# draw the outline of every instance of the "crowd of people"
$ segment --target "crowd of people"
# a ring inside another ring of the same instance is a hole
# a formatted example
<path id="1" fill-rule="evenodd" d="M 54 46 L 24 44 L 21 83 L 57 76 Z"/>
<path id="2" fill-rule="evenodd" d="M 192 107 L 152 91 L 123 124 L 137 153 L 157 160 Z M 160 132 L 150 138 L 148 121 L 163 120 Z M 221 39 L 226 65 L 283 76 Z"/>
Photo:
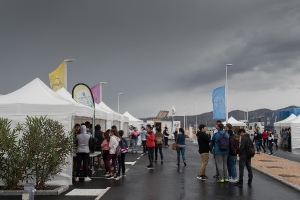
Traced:
<path id="1" fill-rule="evenodd" d="M 199 152 L 202 162 L 197 178 L 204 181 L 208 179 L 206 172 L 206 167 L 208 163 L 209 159 L 209 152 L 213 155 L 215 161 L 216 169 L 216 174 L 212 177 L 219 179 L 216 181 L 220 183 L 233 182 L 236 186 L 243 187 L 244 167 L 246 166 L 248 173 L 248 185 L 251 186 L 252 185 L 253 175 L 251 165 L 251 159 L 254 155 L 254 150 L 253 143 L 248 135 L 244 129 L 239 129 L 237 136 L 232 130 L 232 125 L 228 123 L 225 128 L 221 121 L 217 121 L 215 131 L 211 135 L 207 134 L 206 125 L 201 124 L 197 133 L 197 137 L 199 149 Z M 237 175 L 236 164 L 237 156 L 239 156 L 239 178 Z M 239 140 L 239 136 L 240 138 L 240 143 Z"/>
<path id="2" fill-rule="evenodd" d="M 104 132 L 101 131 L 101 127 L 99 124 L 95 126 L 95 134 L 96 141 L 95 146 L 97 152 L 102 152 L 98 156 L 98 164 L 97 162 L 98 169 L 102 169 L 101 166 L 101 159 L 103 159 L 104 164 L 105 168 L 105 172 L 103 175 L 107 179 L 114 179 L 120 176 L 126 176 L 125 171 L 125 156 L 128 151 L 127 141 L 123 137 L 124 133 L 123 129 L 118 131 L 116 126 L 114 125 L 109 129 Z M 73 132 L 75 140 L 76 150 L 76 158 L 74 159 L 76 167 L 75 181 L 79 181 L 79 176 L 83 172 L 84 181 L 92 181 L 88 176 L 88 167 L 91 162 L 90 156 L 90 152 L 93 148 L 92 131 L 92 127 L 89 122 L 84 122 L 86 123 L 80 125 L 76 124 Z M 112 172 L 111 168 L 111 164 L 112 162 L 113 170 Z M 83 170 L 81 173 L 81 165 Z"/>
<path id="3" fill-rule="evenodd" d="M 197 178 L 204 181 L 208 179 L 206 172 L 206 168 L 211 153 L 213 156 L 216 168 L 216 175 L 212 178 L 216 178 L 219 183 L 233 182 L 237 186 L 241 187 L 243 185 L 244 169 L 246 167 L 248 171 L 248 186 L 252 185 L 253 176 L 251 164 L 251 159 L 255 153 L 259 153 L 263 150 L 265 154 L 268 147 L 271 156 L 273 153 L 273 143 L 278 149 L 278 134 L 274 131 L 270 131 L 264 130 L 262 133 L 259 127 L 255 130 L 253 141 L 244 129 L 239 129 L 237 135 L 232 131 L 232 125 L 228 123 L 224 126 L 221 121 L 216 121 L 215 132 L 208 134 L 206 125 L 201 124 L 196 134 L 198 142 L 199 152 L 202 162 Z M 121 130 L 118 131 L 116 126 L 113 126 L 104 132 L 101 131 L 101 125 L 95 125 L 95 138 L 97 138 L 96 151 L 101 151 L 102 153 L 98 158 L 98 168 L 101 168 L 101 155 L 105 165 L 105 173 L 102 175 L 109 179 L 114 179 L 121 175 L 126 177 L 125 170 L 125 158 L 127 152 L 137 153 L 138 147 L 138 139 L 140 135 L 143 148 L 143 153 L 148 153 L 149 165 L 146 166 L 147 169 L 153 169 L 155 163 L 159 162 L 158 160 L 160 157 L 160 164 L 164 163 L 163 147 L 168 148 L 169 146 L 168 142 L 170 134 L 166 126 L 162 132 L 161 127 L 154 127 L 148 124 L 139 131 L 135 127 L 130 131 L 129 136 L 131 140 L 131 149 L 128 149 L 127 141 L 123 138 L 124 132 Z M 77 177 L 75 175 L 75 181 L 79 180 L 78 174 L 80 174 L 81 164 L 82 163 L 83 169 L 84 181 L 88 181 L 92 180 L 88 176 L 88 164 L 90 161 L 89 157 L 92 134 L 91 126 L 88 122 L 82 125 L 76 124 L 74 128 L 74 133 L 76 140 Z M 185 155 L 186 136 L 183 128 L 179 128 L 174 131 L 174 138 L 175 142 L 171 148 L 177 152 L 177 165 L 180 166 L 182 160 L 183 165 L 187 166 Z M 288 138 L 290 134 L 283 131 L 282 138 Z M 239 156 L 239 170 L 237 173 L 236 162 Z"/>

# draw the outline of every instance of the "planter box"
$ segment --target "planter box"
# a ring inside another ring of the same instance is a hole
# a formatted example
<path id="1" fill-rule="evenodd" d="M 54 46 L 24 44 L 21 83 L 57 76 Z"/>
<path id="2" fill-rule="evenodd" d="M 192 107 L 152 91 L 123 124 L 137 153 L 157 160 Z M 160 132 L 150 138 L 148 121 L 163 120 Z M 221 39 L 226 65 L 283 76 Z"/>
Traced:
<path id="1" fill-rule="evenodd" d="M 59 195 L 68 190 L 69 188 L 69 186 L 61 186 L 53 190 L 37 190 L 35 193 L 35 195 L 40 195 L 38 196 L 47 195 Z M 0 190 L 0 196 L 22 196 L 22 195 L 24 192 L 24 190 Z"/>

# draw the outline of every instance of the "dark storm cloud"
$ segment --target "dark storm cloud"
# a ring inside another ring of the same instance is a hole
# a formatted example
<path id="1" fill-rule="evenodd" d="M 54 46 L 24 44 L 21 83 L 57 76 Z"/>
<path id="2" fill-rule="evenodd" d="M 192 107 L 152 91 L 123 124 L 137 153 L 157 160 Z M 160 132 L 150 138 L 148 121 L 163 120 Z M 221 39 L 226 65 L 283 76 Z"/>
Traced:
<path id="1" fill-rule="evenodd" d="M 265 90 L 271 86 L 275 87 L 273 81 L 265 81 L 262 76 L 279 78 L 285 74 L 295 84 L 295 75 L 299 73 L 300 21 L 300 2 L 296 0 L 269 0 L 239 1 L 235 0 L 223 1 L 206 1 L 192 0 L 188 1 L 170 0 L 158 0 L 148 1 L 138 0 L 116 1 L 112 0 L 94 1 L 85 1 L 73 0 L 65 1 L 55 0 L 49 1 L 35 0 L 25 1 L 3 0 L 0 7 L 1 46 L 0 51 L 0 66 L 3 72 L 0 76 L 0 93 L 8 93 L 15 90 L 37 77 L 49 85 L 48 74 L 65 58 L 75 58 L 76 62 L 68 64 L 68 91 L 78 82 L 84 82 L 91 86 L 101 81 L 108 81 L 107 85 L 103 86 L 104 101 L 112 108 L 116 110 L 117 104 L 117 92 L 123 92 L 121 99 L 121 112 L 128 110 L 131 114 L 143 117 L 170 106 L 173 100 L 185 95 L 190 91 L 201 89 L 210 101 L 211 90 L 225 83 L 225 64 L 230 63 L 234 64 L 229 69 L 228 77 L 241 81 L 239 75 L 252 80 L 256 77 L 261 77 L 253 84 L 242 85 L 231 80 L 231 89 L 237 91 L 241 88 L 249 90 Z M 277 80 L 278 89 L 289 87 L 288 83 Z M 147 94 L 157 98 L 147 98 Z M 186 104 L 183 100 L 179 104 Z"/>

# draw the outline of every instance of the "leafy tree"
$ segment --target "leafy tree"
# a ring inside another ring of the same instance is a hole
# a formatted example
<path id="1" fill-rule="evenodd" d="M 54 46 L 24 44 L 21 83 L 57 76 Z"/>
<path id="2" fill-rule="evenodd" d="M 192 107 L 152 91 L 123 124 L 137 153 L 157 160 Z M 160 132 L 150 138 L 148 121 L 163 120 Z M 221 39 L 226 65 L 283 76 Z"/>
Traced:
<path id="1" fill-rule="evenodd" d="M 0 118 L 0 164 L 1 168 L 0 173 L 0 178 L 8 189 L 13 189 L 17 188 L 20 181 L 28 180 L 29 174 L 27 173 L 31 166 L 31 162 L 32 158 L 28 153 L 24 151 L 22 144 L 22 138 L 18 139 L 18 129 L 11 129 L 11 122 L 4 118 Z"/>
<path id="2" fill-rule="evenodd" d="M 35 178 L 36 188 L 41 189 L 45 188 L 45 182 L 49 181 L 55 175 L 61 172 L 64 166 L 68 165 L 66 158 L 72 155 L 73 143 L 73 139 L 72 135 L 64 130 L 62 124 L 47 117 L 26 117 L 26 123 L 20 125 L 23 134 L 22 145 L 24 149 L 32 158 L 32 167 L 29 174 L 31 178 Z"/>

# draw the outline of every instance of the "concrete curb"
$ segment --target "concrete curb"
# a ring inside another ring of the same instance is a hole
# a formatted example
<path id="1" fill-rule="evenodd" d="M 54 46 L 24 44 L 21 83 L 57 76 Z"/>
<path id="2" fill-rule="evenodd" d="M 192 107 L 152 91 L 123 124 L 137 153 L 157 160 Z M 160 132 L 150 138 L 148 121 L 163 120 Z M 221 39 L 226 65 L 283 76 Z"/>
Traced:
<path id="1" fill-rule="evenodd" d="M 35 195 L 41 196 L 46 195 L 59 195 L 68 190 L 69 188 L 69 186 L 65 185 L 67 186 L 61 186 L 57 188 L 54 190 L 37 190 L 35 193 Z M 24 190 L 0 190 L 0 196 L 22 196 L 22 195 L 24 192 Z"/>
<path id="2" fill-rule="evenodd" d="M 289 182 L 274 175 L 266 172 L 261 169 L 258 167 L 252 165 L 252 168 L 259 172 L 272 178 L 294 189 L 299 192 L 300 192 L 300 187 L 293 184 Z"/>

